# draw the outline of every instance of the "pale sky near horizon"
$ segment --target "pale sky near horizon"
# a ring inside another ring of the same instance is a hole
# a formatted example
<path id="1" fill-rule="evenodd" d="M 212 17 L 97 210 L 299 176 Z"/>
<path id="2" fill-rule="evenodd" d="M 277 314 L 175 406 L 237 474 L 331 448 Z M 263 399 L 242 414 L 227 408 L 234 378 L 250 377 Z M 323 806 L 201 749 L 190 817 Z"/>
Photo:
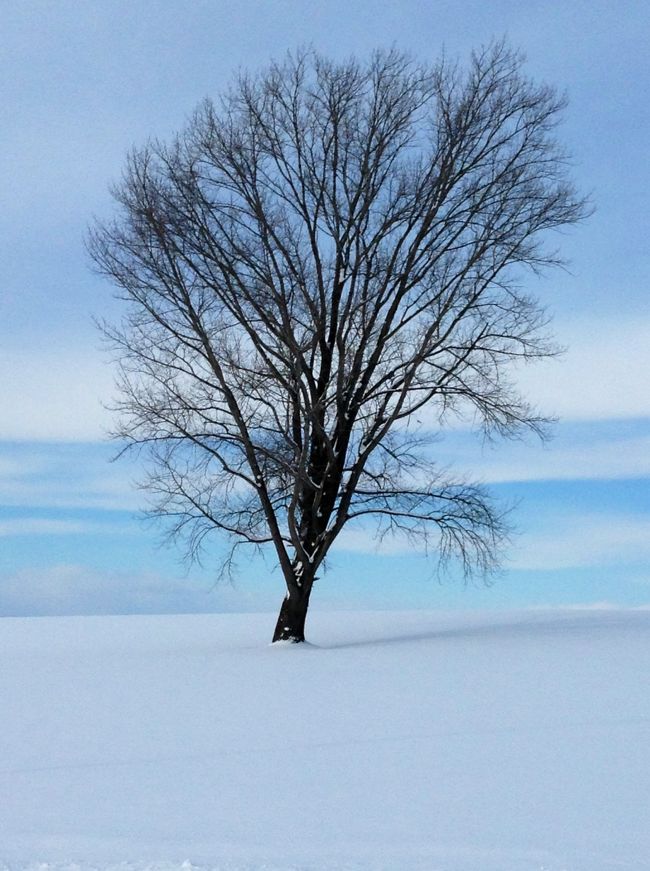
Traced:
<path id="1" fill-rule="evenodd" d="M 109 182 L 119 176 L 127 149 L 152 137 L 170 137 L 204 96 L 218 96 L 238 68 L 256 69 L 295 46 L 309 44 L 336 59 L 393 44 L 426 61 L 445 51 L 463 60 L 472 48 L 502 35 L 527 55 L 527 73 L 567 91 L 570 102 L 558 134 L 573 156 L 573 179 L 595 204 L 596 214 L 558 240 L 572 267 L 530 284 L 554 314 L 554 331 L 567 350 L 563 358 L 524 372 L 526 391 L 559 420 L 554 441 L 544 447 L 531 442 L 481 447 L 469 432 L 456 430 L 440 445 L 441 457 L 493 485 L 496 494 L 517 504 L 514 515 L 519 532 L 504 573 L 490 589 L 433 583 L 427 561 L 393 544 L 379 554 L 365 529 L 348 534 L 314 596 L 324 604 L 378 607 L 487 607 L 609 603 L 638 606 L 650 605 L 650 315 L 648 226 L 650 109 L 650 5 L 645 2 L 530 2 L 470 0 L 453 2 L 299 2 L 104 0 L 41 2 L 0 3 L 2 110 L 0 164 L 0 614 L 199 610 L 272 607 L 282 594 L 281 578 L 262 562 L 244 563 L 236 588 L 214 586 L 218 542 L 200 566 L 185 572 L 175 551 L 158 547 L 160 533 L 136 519 L 143 495 L 132 487 L 138 463 L 108 464 L 113 448 L 103 439 L 111 418 L 100 406 L 111 394 L 111 370 L 91 318 L 117 312 L 110 287 L 91 272 L 82 242 L 93 214 L 110 215 Z"/>

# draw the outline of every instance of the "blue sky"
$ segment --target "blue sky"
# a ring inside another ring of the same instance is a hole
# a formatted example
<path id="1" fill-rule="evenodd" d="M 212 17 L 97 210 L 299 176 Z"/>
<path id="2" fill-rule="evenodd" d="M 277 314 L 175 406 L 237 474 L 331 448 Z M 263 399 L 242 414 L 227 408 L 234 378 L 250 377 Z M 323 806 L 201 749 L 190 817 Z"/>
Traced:
<path id="1" fill-rule="evenodd" d="M 364 2 L 276 0 L 232 3 L 219 0 L 39 2 L 0 5 L 0 80 L 3 84 L 0 175 L 0 614 L 84 613 L 275 608 L 282 593 L 281 577 L 262 561 L 242 562 L 236 586 L 214 585 L 220 542 L 207 551 L 203 566 L 183 567 L 175 550 L 160 546 L 161 532 L 138 518 L 144 495 L 133 488 L 138 462 L 108 463 L 115 448 L 103 438 L 111 420 L 100 404 L 112 394 L 111 364 L 102 353 L 92 318 L 117 312 L 110 288 L 91 273 L 82 238 L 92 215 L 110 213 L 109 181 L 118 177 L 129 146 L 178 129 L 204 95 L 218 95 L 238 68 L 256 68 L 306 42 L 337 58 L 393 43 L 427 60 L 442 50 L 465 57 L 472 47 L 504 34 L 527 54 L 527 72 L 567 90 L 570 101 L 560 135 L 573 155 L 575 180 L 597 206 L 592 218 L 559 239 L 572 268 L 530 285 L 553 311 L 556 336 L 568 349 L 564 357 L 520 373 L 527 393 L 560 420 L 551 444 L 519 443 L 483 446 L 471 433 L 455 428 L 439 446 L 441 457 L 493 486 L 496 495 L 517 505 L 514 516 L 519 531 L 503 573 L 489 589 L 434 578 L 429 562 L 394 542 L 378 552 L 367 529 L 345 537 L 314 593 L 316 606 L 464 608 L 608 603 L 637 606 L 650 605 L 650 315 L 648 230 L 650 109 L 650 65 L 647 49 L 650 9 L 646 2 L 484 2 Z"/>

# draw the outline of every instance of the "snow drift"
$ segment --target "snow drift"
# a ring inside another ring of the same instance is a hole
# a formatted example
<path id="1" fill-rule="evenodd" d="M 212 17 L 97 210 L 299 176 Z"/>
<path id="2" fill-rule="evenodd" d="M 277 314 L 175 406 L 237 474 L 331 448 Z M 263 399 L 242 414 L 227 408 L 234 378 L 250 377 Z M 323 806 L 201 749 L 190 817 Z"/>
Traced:
<path id="1" fill-rule="evenodd" d="M 309 629 L 314 646 L 267 647 L 273 618 L 261 615 L 8 619 L 0 621 L 0 869 L 161 869 L 241 869 L 488 871 L 645 871 L 650 865 L 650 611 L 567 611 L 506 614 L 365 613 L 313 614 Z"/>

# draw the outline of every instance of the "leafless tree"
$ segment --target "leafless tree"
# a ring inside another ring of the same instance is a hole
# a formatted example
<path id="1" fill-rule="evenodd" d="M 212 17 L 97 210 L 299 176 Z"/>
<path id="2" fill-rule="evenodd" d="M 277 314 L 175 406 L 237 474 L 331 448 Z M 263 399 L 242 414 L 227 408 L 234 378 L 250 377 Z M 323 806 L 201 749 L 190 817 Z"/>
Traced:
<path id="1" fill-rule="evenodd" d="M 566 159 L 552 135 L 564 100 L 551 88 L 526 79 L 520 56 L 499 42 L 473 54 L 466 70 L 445 61 L 421 66 L 395 50 L 375 53 L 369 61 L 334 63 L 310 51 L 297 53 L 257 76 L 241 75 L 220 103 L 203 102 L 184 131 L 170 145 L 154 142 L 132 153 L 114 195 L 121 208 L 116 220 L 96 225 L 90 236 L 91 255 L 127 305 L 122 323 L 104 327 L 120 356 L 120 438 L 147 449 L 155 509 L 196 552 L 209 531 L 227 532 L 235 549 L 240 543 L 273 547 L 287 586 L 273 640 L 302 641 L 310 594 L 316 573 L 345 524 L 365 516 L 377 518 L 380 532 L 397 532 L 421 541 L 442 557 L 458 556 L 467 572 L 492 570 L 504 535 L 504 519 L 483 488 L 451 478 L 422 446 L 422 429 L 414 422 L 426 409 L 428 432 L 443 426 L 451 414 L 472 414 L 488 431 L 507 436 L 542 424 L 506 376 L 510 363 L 551 354 L 543 309 L 518 284 L 523 266 L 536 272 L 560 260 L 540 243 L 544 232 L 575 223 L 587 209 L 566 179 Z"/>

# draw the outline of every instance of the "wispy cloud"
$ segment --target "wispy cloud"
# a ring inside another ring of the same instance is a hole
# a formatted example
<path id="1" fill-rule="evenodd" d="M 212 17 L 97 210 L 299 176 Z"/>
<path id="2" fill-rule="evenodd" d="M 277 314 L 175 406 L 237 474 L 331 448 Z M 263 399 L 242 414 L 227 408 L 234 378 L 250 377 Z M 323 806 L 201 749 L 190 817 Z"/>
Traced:
<path id="1" fill-rule="evenodd" d="M 650 416 L 650 389 L 648 385 L 648 373 L 650 369 L 650 317 L 637 314 L 624 318 L 584 318 L 570 322 L 559 320 L 555 326 L 556 337 L 566 348 L 566 352 L 557 359 L 527 367 L 520 372 L 519 381 L 523 392 L 539 405 L 543 411 L 567 420 L 587 420 L 644 417 Z"/>
<path id="2" fill-rule="evenodd" d="M 111 510 L 132 511 L 142 504 L 142 496 L 134 487 L 135 470 L 127 460 L 117 463 L 108 462 L 115 450 L 111 446 L 103 444 L 53 444 L 37 443 L 14 445 L 0 443 L 0 505 L 9 508 L 37 508 Z"/>
<path id="3" fill-rule="evenodd" d="M 650 418 L 650 391 L 647 374 L 650 369 L 650 316 L 636 313 L 633 317 L 584 317 L 571 321 L 559 319 L 551 331 L 565 351 L 557 357 L 520 366 L 509 374 L 525 398 L 545 416 L 556 417 L 563 421 L 594 421 Z M 424 408 L 416 417 L 426 427 L 438 428 L 432 409 Z M 449 424 L 452 429 L 465 429 L 467 421 L 450 419 Z"/>
<path id="4" fill-rule="evenodd" d="M 650 318 L 603 320 L 583 320 L 558 325 L 558 339 L 569 348 L 561 358 L 522 369 L 518 376 L 522 391 L 545 412 L 567 420 L 590 420 L 650 417 L 650 391 L 646 374 L 650 371 Z M 111 367 L 98 349 L 77 347 L 74 351 L 49 352 L 32 349 L 28 352 L 13 348 L 0 353 L 0 407 L 4 408 L 0 422 L 0 440 L 100 440 L 111 427 L 111 416 L 101 405 L 113 396 L 113 377 Z"/>
<path id="5" fill-rule="evenodd" d="M 582 440 L 571 443 L 552 441 L 546 445 L 513 443 L 500 445 L 498 450 L 483 454 L 481 458 L 473 460 L 473 467 L 482 480 L 491 483 L 554 480 L 623 479 L 650 476 L 650 436 L 623 438 L 612 437 L 596 439 L 599 430 L 594 426 L 591 442 L 588 433 L 582 433 Z"/>
<path id="6" fill-rule="evenodd" d="M 650 518 L 644 516 L 617 514 L 573 514 L 561 513 L 550 520 L 540 521 L 538 527 L 514 537 L 504 568 L 518 570 L 556 570 L 572 568 L 650 564 Z M 423 547 L 399 534 L 378 540 L 370 528 L 351 528 L 343 531 L 337 542 L 337 551 L 397 558 L 425 552 Z"/>
<path id="7" fill-rule="evenodd" d="M 108 401 L 113 393 L 111 369 L 96 351 L 81 349 L 59 353 L 44 352 L 37 349 L 23 350 L 7 347 L 0 355 L 0 406 L 3 411 L 0 421 L 0 440 L 71 441 L 103 439 L 110 424 L 110 416 L 102 406 L 102 400 Z"/>
<path id="8" fill-rule="evenodd" d="M 99 571 L 89 566 L 70 564 L 60 564 L 47 567 L 26 569 L 0 577 L 0 616 L 41 616 L 158 613 L 206 613 L 218 611 L 238 611 L 265 610 L 278 604 L 263 593 L 241 590 L 226 584 L 216 586 L 190 578 L 166 577 L 157 573 Z"/>
<path id="9" fill-rule="evenodd" d="M 106 522 L 97 522 L 81 520 L 44 518 L 36 517 L 19 517 L 0 521 L 0 538 L 20 536 L 43 536 L 104 534 L 113 536 L 117 534 L 133 534 L 138 531 L 131 525 Z"/>
<path id="10" fill-rule="evenodd" d="M 553 570 L 571 568 L 642 563 L 647 565 L 650 560 L 650 517 L 627 515 L 560 515 L 553 524 L 548 524 L 544 528 L 524 534 L 515 542 L 508 565 L 512 569 L 538 570 Z"/>

